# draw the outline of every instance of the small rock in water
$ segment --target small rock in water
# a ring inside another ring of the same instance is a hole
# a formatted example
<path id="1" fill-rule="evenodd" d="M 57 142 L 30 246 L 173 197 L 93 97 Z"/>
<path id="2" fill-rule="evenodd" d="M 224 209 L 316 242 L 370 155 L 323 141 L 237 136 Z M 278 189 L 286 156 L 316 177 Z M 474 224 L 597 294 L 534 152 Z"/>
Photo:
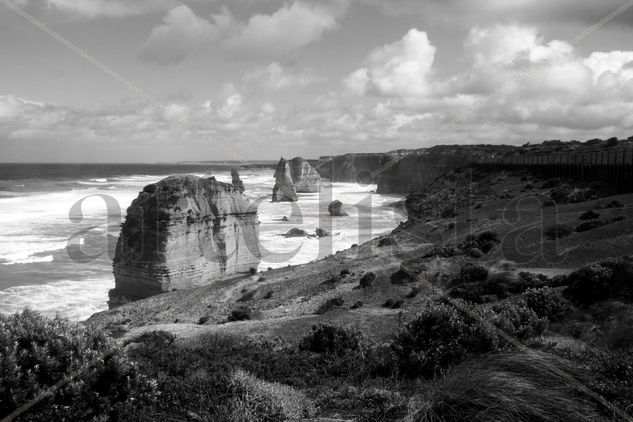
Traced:
<path id="1" fill-rule="evenodd" d="M 285 237 L 307 237 L 308 233 L 305 231 L 301 229 L 297 228 L 292 228 L 286 233 L 282 235 Z"/>
<path id="2" fill-rule="evenodd" d="M 315 232 L 317 237 L 328 237 L 332 234 L 323 229 L 319 228 L 317 228 Z"/>
<path id="3" fill-rule="evenodd" d="M 330 203 L 328 207 L 328 211 L 330 215 L 334 217 L 346 216 L 349 215 L 342 210 L 343 205 L 341 201 L 337 200 L 335 200 Z"/>

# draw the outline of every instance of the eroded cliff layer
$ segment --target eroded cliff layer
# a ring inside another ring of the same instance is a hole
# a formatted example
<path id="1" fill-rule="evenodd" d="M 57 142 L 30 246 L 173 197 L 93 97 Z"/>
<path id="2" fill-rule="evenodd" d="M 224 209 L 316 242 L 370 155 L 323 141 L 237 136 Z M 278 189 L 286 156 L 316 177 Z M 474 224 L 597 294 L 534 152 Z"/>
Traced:
<path id="1" fill-rule="evenodd" d="M 288 162 L 292 180 L 297 193 L 308 193 L 319 192 L 320 188 L 320 175 L 313 166 L 306 160 L 301 157 L 296 157 Z"/>
<path id="2" fill-rule="evenodd" d="M 275 179 L 275 184 L 273 189 L 272 200 L 274 202 L 295 202 L 299 199 L 296 192 L 288 163 L 284 158 L 281 158 L 279 162 L 274 175 Z"/>
<path id="3" fill-rule="evenodd" d="M 128 209 L 117 245 L 113 266 L 116 287 L 109 292 L 110 307 L 169 291 L 211 283 L 218 279 L 228 275 L 247 272 L 252 268 L 257 268 L 260 261 L 257 209 L 253 207 L 239 189 L 229 184 L 192 176 L 173 176 L 151 185 L 146 186 Z"/>

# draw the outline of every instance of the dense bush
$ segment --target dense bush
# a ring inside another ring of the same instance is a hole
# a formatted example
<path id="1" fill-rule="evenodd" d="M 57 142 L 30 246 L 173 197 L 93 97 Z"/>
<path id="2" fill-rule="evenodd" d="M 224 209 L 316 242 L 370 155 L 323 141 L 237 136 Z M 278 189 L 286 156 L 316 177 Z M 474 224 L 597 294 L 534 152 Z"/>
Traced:
<path id="1" fill-rule="evenodd" d="M 299 348 L 302 350 L 306 350 L 318 353 L 326 353 L 341 356 L 351 352 L 358 352 L 362 351 L 365 341 L 364 337 L 361 332 L 352 328 L 326 324 L 320 324 L 312 327 L 311 332 L 304 336 L 300 343 Z"/>
<path id="2" fill-rule="evenodd" d="M 465 311 L 459 310 L 450 304 L 432 304 L 428 306 L 403 328 L 394 339 L 392 345 L 393 350 L 399 362 L 401 373 L 406 376 L 413 377 L 420 375 L 427 376 L 433 376 L 441 370 L 461 361 L 470 354 L 486 353 L 498 349 L 500 345 L 500 339 L 497 331 L 491 323 L 480 318 L 469 309 Z"/>
<path id="3" fill-rule="evenodd" d="M 337 308 L 343 305 L 344 304 L 344 300 L 339 297 L 335 297 L 337 298 L 331 298 L 322 303 L 316 311 L 316 314 L 323 314 L 328 312 L 333 309 Z"/>
<path id="4" fill-rule="evenodd" d="M 526 306 L 524 302 L 510 302 L 495 304 L 492 309 L 494 311 L 489 316 L 495 326 L 507 334 L 520 340 L 524 340 L 541 335 L 545 332 L 548 326 L 548 322 L 546 318 L 541 318 L 531 309 Z"/>
<path id="5" fill-rule="evenodd" d="M 382 306 L 384 307 L 382 308 L 394 309 L 398 309 L 402 307 L 405 301 L 401 300 L 397 300 L 392 298 L 390 298 L 386 300 Z"/>
<path id="6" fill-rule="evenodd" d="M 227 316 L 227 321 L 230 322 L 249 320 L 250 320 L 252 316 L 252 312 L 250 308 L 244 307 L 240 308 L 232 311 L 228 317 Z"/>
<path id="7" fill-rule="evenodd" d="M 562 182 L 560 178 L 551 178 L 553 179 L 549 179 L 543 184 L 542 189 L 550 189 L 555 188 L 561 185 Z"/>
<path id="8" fill-rule="evenodd" d="M 546 238 L 550 240 L 554 240 L 566 237 L 573 233 L 573 229 L 567 225 L 561 224 L 551 226 L 545 229 L 544 234 Z"/>
<path id="9" fill-rule="evenodd" d="M 365 288 L 371 287 L 375 281 L 376 279 L 376 275 L 372 272 L 367 272 L 361 277 L 360 282 L 360 287 Z"/>
<path id="10" fill-rule="evenodd" d="M 600 407 L 585 394 L 585 390 L 570 382 L 567 374 L 570 369 L 569 363 L 562 359 L 542 354 L 532 353 L 504 353 L 470 361 L 451 369 L 446 375 L 425 386 L 419 395 L 412 398 L 409 404 L 409 412 L 404 422 L 444 422 L 472 420 L 477 421 L 569 421 L 588 422 L 607 419 L 600 412 Z"/>
<path id="11" fill-rule="evenodd" d="M 449 206 L 448 206 L 441 211 L 440 216 L 442 218 L 454 218 L 458 215 L 455 209 L 455 207 Z"/>
<path id="12" fill-rule="evenodd" d="M 390 278 L 391 283 L 395 285 L 402 285 L 410 282 L 415 281 L 415 278 L 411 276 L 408 271 L 407 271 L 402 268 L 392 274 Z"/>
<path id="13" fill-rule="evenodd" d="M 600 220 L 592 220 L 581 223 L 575 229 L 575 231 L 580 233 L 583 232 L 589 231 L 597 228 L 602 227 L 608 224 L 608 222 Z"/>
<path id="14" fill-rule="evenodd" d="M 622 257 L 620 258 L 612 258 L 604 260 L 588 265 L 577 270 L 565 277 L 564 284 L 570 286 L 564 291 L 565 295 L 575 302 L 581 305 L 589 305 L 610 298 L 618 298 L 628 300 L 633 300 L 633 259 L 630 257 Z"/>
<path id="15" fill-rule="evenodd" d="M 531 284 L 527 284 L 516 271 L 513 263 L 503 261 L 486 270 L 485 267 L 471 264 L 463 267 L 459 278 L 453 281 L 450 285 L 455 286 L 448 292 L 451 297 L 463 299 L 473 303 L 483 303 L 508 297 L 512 293 L 517 294 L 532 286 Z"/>
<path id="16" fill-rule="evenodd" d="M 488 268 L 482 265 L 470 263 L 465 263 L 467 264 L 463 265 L 460 271 L 459 278 L 457 281 L 459 284 L 464 283 L 484 281 L 488 275 Z"/>
<path id="17" fill-rule="evenodd" d="M 523 294 L 523 298 L 527 306 L 536 313 L 539 317 L 544 317 L 551 321 L 558 321 L 564 318 L 571 310 L 571 305 L 567 299 L 563 297 L 560 291 L 547 286 L 537 289 L 531 288 L 526 290 Z"/>
<path id="18" fill-rule="evenodd" d="M 136 367 L 114 343 L 101 332 L 69 321 L 60 317 L 49 319 L 29 309 L 20 313 L 8 316 L 0 315 L 0 417 L 6 416 L 20 406 L 24 405 L 52 387 L 51 394 L 39 404 L 29 410 L 29 419 L 34 420 L 63 420 L 116 419 L 130 401 L 155 399 L 156 393 L 154 382 L 139 374 Z"/>
<path id="19" fill-rule="evenodd" d="M 589 210 L 585 212 L 580 216 L 581 221 L 582 220 L 591 220 L 598 219 L 600 216 L 600 214 L 593 211 L 593 210 Z"/>

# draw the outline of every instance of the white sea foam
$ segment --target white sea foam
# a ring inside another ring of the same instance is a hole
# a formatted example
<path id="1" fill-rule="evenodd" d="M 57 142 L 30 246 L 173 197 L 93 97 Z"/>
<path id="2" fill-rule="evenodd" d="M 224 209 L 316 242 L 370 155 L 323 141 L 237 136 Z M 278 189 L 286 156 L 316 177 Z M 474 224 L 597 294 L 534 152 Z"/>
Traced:
<path id="1" fill-rule="evenodd" d="M 118 205 L 121 218 L 125 217 L 125 211 L 144 186 L 161 180 L 168 175 L 136 175 L 115 178 L 84 180 L 86 188 L 52 192 L 31 193 L 25 196 L 0 199 L 0 263 L 1 275 L 10 281 L 13 273 L 19 275 L 23 285 L 24 275 L 16 264 L 39 263 L 32 285 L 13 286 L 0 292 L 0 312 L 13 312 L 28 306 L 48 314 L 59 312 L 74 319 L 81 319 L 106 308 L 107 290 L 114 286 L 110 263 L 105 255 L 99 262 L 77 263 L 63 258 L 68 239 L 73 238 L 73 244 L 84 239 L 72 237 L 83 229 L 90 228 L 92 235 L 118 235 L 118 225 L 108 220 L 106 202 L 99 196 L 105 193 L 115 199 Z M 397 196 L 374 194 L 376 185 L 361 186 L 350 183 L 323 183 L 319 194 L 299 194 L 300 200 L 295 203 L 271 203 L 271 194 L 274 182 L 272 169 L 246 169 L 239 174 L 246 186 L 246 197 L 259 203 L 259 228 L 261 248 L 264 255 L 260 266 L 261 270 L 305 263 L 367 241 L 391 230 L 406 217 L 397 213 L 390 205 L 403 198 Z M 286 238 L 281 235 L 296 227 L 313 234 L 317 227 L 333 233 L 330 238 Z M 348 217 L 331 218 L 327 210 L 328 204 L 335 199 L 343 202 Z M 203 177 L 214 176 L 218 181 L 231 182 L 230 171 L 198 174 Z M 63 281 L 49 282 L 47 269 L 62 274 Z M 82 199 L 81 216 L 75 213 L 73 221 L 69 217 L 70 210 Z M 290 222 L 278 221 L 285 216 L 290 217 Z M 28 270 L 36 271 L 34 266 Z"/>
<path id="2" fill-rule="evenodd" d="M 46 315 L 53 316 L 58 313 L 63 316 L 73 320 L 83 320 L 95 313 L 107 309 L 107 291 L 115 285 L 111 276 L 98 279 L 74 280 L 66 280 L 40 285 L 16 286 L 0 291 L 0 310 L 4 313 L 11 313 L 18 312 L 27 307 L 34 309 Z"/>

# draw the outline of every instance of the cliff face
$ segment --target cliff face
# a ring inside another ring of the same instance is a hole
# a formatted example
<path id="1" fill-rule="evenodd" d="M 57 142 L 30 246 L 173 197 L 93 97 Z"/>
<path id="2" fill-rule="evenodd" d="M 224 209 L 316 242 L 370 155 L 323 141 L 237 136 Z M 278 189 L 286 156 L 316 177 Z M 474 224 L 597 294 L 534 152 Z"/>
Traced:
<path id="1" fill-rule="evenodd" d="M 238 189 L 228 184 L 192 176 L 174 176 L 145 187 L 129 208 L 117 245 L 113 266 L 116 287 L 109 292 L 109 304 L 111 308 L 131 301 L 169 291 L 210 283 L 223 276 L 245 272 L 257 267 L 260 261 L 257 212 Z"/>
<path id="2" fill-rule="evenodd" d="M 273 189 L 272 202 L 296 202 L 298 199 L 297 193 L 294 186 L 288 163 L 285 159 L 281 158 L 274 174 L 275 180 L 275 185 Z"/>
<path id="3" fill-rule="evenodd" d="M 375 178 L 372 174 L 393 160 L 396 160 L 406 155 L 410 151 L 404 150 L 399 150 L 386 153 L 354 153 L 337 156 L 324 156 L 319 158 L 319 164 L 317 168 L 318 173 L 323 177 L 327 178 L 334 182 L 361 183 L 375 183 Z"/>
<path id="4" fill-rule="evenodd" d="M 427 149 L 417 150 L 399 159 L 391 165 L 385 167 L 376 177 L 377 193 L 409 193 L 424 187 L 430 182 L 453 169 L 466 165 L 475 157 L 483 155 L 505 153 L 515 149 L 515 147 L 483 145 L 438 146 Z"/>
<path id="5" fill-rule="evenodd" d="M 296 192 L 301 193 L 308 193 L 319 192 L 320 188 L 320 176 L 316 169 L 312 167 L 308 161 L 300 157 L 296 157 L 288 162 L 291 176 Z"/>

